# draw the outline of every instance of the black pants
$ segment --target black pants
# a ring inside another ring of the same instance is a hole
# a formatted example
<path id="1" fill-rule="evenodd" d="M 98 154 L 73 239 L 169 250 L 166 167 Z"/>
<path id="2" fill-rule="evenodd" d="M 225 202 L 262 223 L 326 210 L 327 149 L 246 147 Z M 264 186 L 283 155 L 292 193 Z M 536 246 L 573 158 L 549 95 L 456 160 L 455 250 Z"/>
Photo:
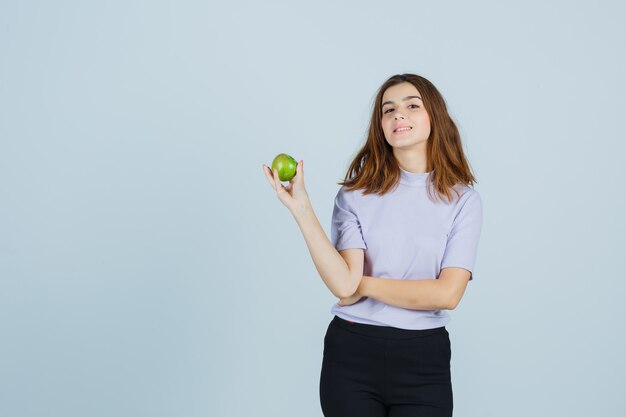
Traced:
<path id="1" fill-rule="evenodd" d="M 422 330 L 411 330 L 349 322 L 335 316 L 329 325 L 324 340 L 324 352 L 319 386 L 321 407 L 325 417 L 452 417 L 453 401 L 450 368 L 451 355 L 449 334 L 445 327 Z"/>

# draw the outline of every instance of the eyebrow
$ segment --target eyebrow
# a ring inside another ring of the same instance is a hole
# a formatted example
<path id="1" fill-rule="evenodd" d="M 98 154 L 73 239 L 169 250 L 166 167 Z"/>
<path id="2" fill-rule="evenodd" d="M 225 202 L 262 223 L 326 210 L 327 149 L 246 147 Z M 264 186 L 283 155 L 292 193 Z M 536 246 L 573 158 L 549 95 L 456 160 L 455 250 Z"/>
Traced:
<path id="1" fill-rule="evenodd" d="M 422 100 L 421 97 L 417 96 L 408 96 L 404 98 L 403 97 L 403 101 L 410 100 L 408 99 L 416 98 L 420 100 L 420 101 Z M 385 101 L 382 105 L 381 107 L 385 106 L 387 104 L 393 104 L 393 102 L 391 101 Z"/>

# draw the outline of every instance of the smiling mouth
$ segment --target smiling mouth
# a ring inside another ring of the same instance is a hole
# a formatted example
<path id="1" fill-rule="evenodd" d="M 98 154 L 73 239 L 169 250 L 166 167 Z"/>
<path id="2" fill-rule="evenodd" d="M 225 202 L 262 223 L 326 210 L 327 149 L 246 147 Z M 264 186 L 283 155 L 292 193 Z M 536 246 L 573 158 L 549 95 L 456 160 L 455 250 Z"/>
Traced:
<path id="1" fill-rule="evenodd" d="M 405 129 L 394 131 L 393 133 L 396 135 L 404 134 L 409 132 L 413 129 L 411 128 L 407 128 L 409 129 Z"/>

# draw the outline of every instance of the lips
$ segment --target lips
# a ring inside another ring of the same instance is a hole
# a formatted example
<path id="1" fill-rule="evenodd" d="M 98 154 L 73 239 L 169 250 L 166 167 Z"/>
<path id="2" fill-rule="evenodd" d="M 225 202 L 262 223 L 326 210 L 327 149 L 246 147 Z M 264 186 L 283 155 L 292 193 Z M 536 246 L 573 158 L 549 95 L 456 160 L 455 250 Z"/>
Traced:
<path id="1" fill-rule="evenodd" d="M 400 125 L 396 127 L 395 127 L 393 131 L 395 133 L 396 133 L 398 129 L 403 128 L 410 128 L 409 130 L 412 130 L 412 127 L 408 125 Z M 407 130 L 403 130 L 406 131 L 407 131 Z"/>

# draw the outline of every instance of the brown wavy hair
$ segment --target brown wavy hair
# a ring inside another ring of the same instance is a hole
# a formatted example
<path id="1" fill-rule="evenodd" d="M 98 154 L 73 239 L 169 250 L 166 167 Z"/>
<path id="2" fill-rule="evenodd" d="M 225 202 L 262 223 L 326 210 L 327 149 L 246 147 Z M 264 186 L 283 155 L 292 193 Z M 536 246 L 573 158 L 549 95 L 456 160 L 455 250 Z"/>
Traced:
<path id="1" fill-rule="evenodd" d="M 375 99 L 366 141 L 351 163 L 342 182 L 336 183 L 346 187 L 346 191 L 364 189 L 363 194 L 377 193 L 381 196 L 398 186 L 401 175 L 399 164 L 393 153 L 393 147 L 386 141 L 381 123 L 382 113 L 382 98 L 385 91 L 390 87 L 401 83 L 408 82 L 415 86 L 420 93 L 424 107 L 430 119 L 431 131 L 427 141 L 427 171 L 431 173 L 432 184 L 440 197 L 445 196 L 448 202 L 452 201 L 451 189 L 459 196 L 456 184 L 471 186 L 476 182 L 464 153 L 458 129 L 448 112 L 444 98 L 433 84 L 424 77 L 413 74 L 397 74 L 387 79 L 378 90 Z M 428 182 L 428 194 L 432 197 L 431 182 Z"/>

